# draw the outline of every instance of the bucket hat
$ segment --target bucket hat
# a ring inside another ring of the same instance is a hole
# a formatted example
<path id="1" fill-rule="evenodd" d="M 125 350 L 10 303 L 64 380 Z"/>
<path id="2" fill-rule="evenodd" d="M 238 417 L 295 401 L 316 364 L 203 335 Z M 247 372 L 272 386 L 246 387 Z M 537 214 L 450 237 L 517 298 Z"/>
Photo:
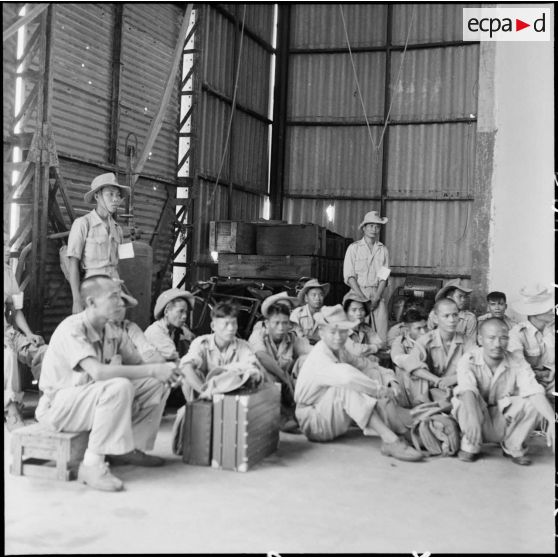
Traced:
<path id="1" fill-rule="evenodd" d="M 527 316 L 539 315 L 545 313 L 553 308 L 555 303 L 553 292 L 546 286 L 539 284 L 524 286 L 520 289 L 520 298 L 513 302 L 511 305 L 514 310 L 520 314 Z"/>
<path id="2" fill-rule="evenodd" d="M 323 289 L 324 297 L 329 293 L 330 287 L 330 283 L 320 283 L 317 279 L 313 278 L 306 282 L 300 291 L 297 296 L 298 300 L 301 305 L 304 304 L 304 296 L 306 295 L 307 291 L 313 288 L 319 288 Z"/>
<path id="3" fill-rule="evenodd" d="M 183 290 L 175 288 L 171 288 L 161 293 L 157 299 L 154 310 L 154 316 L 157 320 L 161 318 L 163 314 L 165 307 L 172 301 L 176 299 L 183 299 L 187 301 L 191 308 L 193 307 L 194 303 L 194 296 L 188 291 Z"/>
<path id="4" fill-rule="evenodd" d="M 380 217 L 379 212 L 374 210 L 367 213 L 364 217 L 358 228 L 361 229 L 365 225 L 371 223 L 375 223 L 383 225 L 388 222 L 388 217 Z"/>
<path id="5" fill-rule="evenodd" d="M 472 292 L 472 289 L 464 286 L 461 279 L 458 278 L 451 280 L 438 291 L 435 297 L 435 301 L 445 297 L 448 290 L 452 288 L 457 288 L 462 291 L 468 294 Z"/>
<path id="6" fill-rule="evenodd" d="M 340 304 L 333 306 L 325 306 L 313 316 L 315 321 L 318 325 L 324 325 L 334 327 L 341 329 L 353 329 L 359 325 L 359 321 L 353 321 L 349 320 L 343 308 Z"/>
<path id="7" fill-rule="evenodd" d="M 100 175 L 96 177 L 92 180 L 90 189 L 85 193 L 84 197 L 84 201 L 88 203 L 92 203 L 94 194 L 99 190 L 104 187 L 109 186 L 113 186 L 123 190 L 122 194 L 124 195 L 125 193 L 130 191 L 130 187 L 118 183 L 115 173 L 106 173 Z"/>

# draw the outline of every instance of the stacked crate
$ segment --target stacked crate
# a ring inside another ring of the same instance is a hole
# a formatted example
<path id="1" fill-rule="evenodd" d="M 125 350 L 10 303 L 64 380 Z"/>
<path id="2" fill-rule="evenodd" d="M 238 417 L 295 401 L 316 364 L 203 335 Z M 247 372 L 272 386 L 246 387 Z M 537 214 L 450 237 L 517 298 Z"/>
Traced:
<path id="1" fill-rule="evenodd" d="M 219 276 L 263 280 L 295 281 L 303 277 L 314 277 L 331 284 L 330 294 L 326 300 L 326 304 L 339 303 L 347 289 L 343 282 L 343 261 L 347 246 L 353 241 L 313 224 L 289 224 L 282 222 L 249 223 L 245 222 L 222 221 L 210 223 L 210 249 L 219 253 L 218 268 Z"/>

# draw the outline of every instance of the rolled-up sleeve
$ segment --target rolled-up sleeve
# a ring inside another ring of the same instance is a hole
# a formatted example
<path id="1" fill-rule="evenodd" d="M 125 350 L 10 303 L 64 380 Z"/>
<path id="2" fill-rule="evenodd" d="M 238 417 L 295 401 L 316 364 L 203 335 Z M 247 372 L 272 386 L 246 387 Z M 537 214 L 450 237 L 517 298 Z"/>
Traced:
<path id="1" fill-rule="evenodd" d="M 356 251 L 357 247 L 353 244 L 348 247 L 345 256 L 344 260 L 343 269 L 344 282 L 348 285 L 348 280 L 352 277 L 356 279 L 355 265 Z"/>
<path id="2" fill-rule="evenodd" d="M 67 256 L 76 258 L 81 261 L 89 226 L 85 217 L 80 217 L 73 222 L 68 239 L 67 248 Z"/>
<path id="3" fill-rule="evenodd" d="M 472 355 L 467 353 L 462 356 L 457 365 L 457 384 L 454 388 L 454 395 L 457 397 L 467 391 L 473 392 L 475 395 L 480 397 L 480 392 L 478 386 L 478 382 L 474 372 L 475 363 Z"/>
<path id="4" fill-rule="evenodd" d="M 183 356 L 180 362 L 181 367 L 187 364 L 203 371 L 205 376 L 208 372 L 206 363 L 207 361 L 206 355 L 207 349 L 206 343 L 203 338 L 196 338 L 192 342 L 186 355 Z"/>

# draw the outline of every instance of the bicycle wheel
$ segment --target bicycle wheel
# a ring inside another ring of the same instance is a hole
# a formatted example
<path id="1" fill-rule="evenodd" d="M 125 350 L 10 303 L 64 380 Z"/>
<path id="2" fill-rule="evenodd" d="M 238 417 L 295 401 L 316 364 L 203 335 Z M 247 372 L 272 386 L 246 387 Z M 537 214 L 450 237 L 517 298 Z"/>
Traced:
<path id="1" fill-rule="evenodd" d="M 191 309 L 190 314 L 189 328 L 196 336 L 211 333 L 210 322 L 211 324 L 211 313 L 213 306 L 209 299 L 198 296 L 194 296 L 194 303 Z"/>

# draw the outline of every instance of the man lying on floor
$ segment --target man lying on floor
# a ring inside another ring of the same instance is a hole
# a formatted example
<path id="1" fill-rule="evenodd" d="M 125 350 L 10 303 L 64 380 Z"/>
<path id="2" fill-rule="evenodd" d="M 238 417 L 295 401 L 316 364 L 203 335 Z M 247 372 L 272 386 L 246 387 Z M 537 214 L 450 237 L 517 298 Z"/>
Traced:
<path id="1" fill-rule="evenodd" d="M 351 329 L 359 323 L 349 321 L 341 305 L 323 308 L 315 316 L 321 339 L 310 352 L 301 368 L 295 389 L 296 414 L 301 430 L 309 440 L 320 442 L 333 440 L 348 431 L 353 419 L 366 435 L 379 435 L 382 440 L 382 454 L 406 461 L 418 461 L 422 459 L 422 454 L 408 445 L 399 435 L 405 433 L 410 416 L 409 411 L 400 408 L 394 403 L 395 389 L 382 386 L 379 381 L 370 377 L 375 371 L 370 370 L 371 364 L 368 359 L 350 354 L 344 347 Z"/>
<path id="2" fill-rule="evenodd" d="M 96 489 L 115 492 L 123 488 L 123 482 L 111 474 L 105 458 L 113 465 L 131 464 L 150 467 L 164 465 L 163 459 L 143 453 L 153 448 L 169 388 L 167 384 L 179 380 L 179 372 L 173 363 L 155 363 L 143 364 L 140 356 L 128 336 L 109 322 L 119 317 L 123 304 L 120 285 L 108 276 L 97 275 L 85 279 L 79 287 L 85 310 L 64 319 L 54 332 L 44 358 L 39 387 L 43 393 L 36 411 L 36 418 L 40 423 L 57 431 L 77 432 L 90 431 L 88 446 L 78 472 L 78 480 Z"/>
<path id="3" fill-rule="evenodd" d="M 508 352 L 508 327 L 500 318 L 490 318 L 480 323 L 478 341 L 480 345 L 464 355 L 457 365 L 457 384 L 452 401 L 453 410 L 462 431 L 461 449 L 458 454 L 459 459 L 469 462 L 475 461 L 479 456 L 482 442 L 500 442 L 504 455 L 519 465 L 528 465 L 532 462 L 526 455 L 526 441 L 541 415 L 548 420 L 547 436 L 549 444 L 554 450 L 554 412 L 544 393 L 544 388 L 538 383 L 532 370 L 522 356 Z"/>

